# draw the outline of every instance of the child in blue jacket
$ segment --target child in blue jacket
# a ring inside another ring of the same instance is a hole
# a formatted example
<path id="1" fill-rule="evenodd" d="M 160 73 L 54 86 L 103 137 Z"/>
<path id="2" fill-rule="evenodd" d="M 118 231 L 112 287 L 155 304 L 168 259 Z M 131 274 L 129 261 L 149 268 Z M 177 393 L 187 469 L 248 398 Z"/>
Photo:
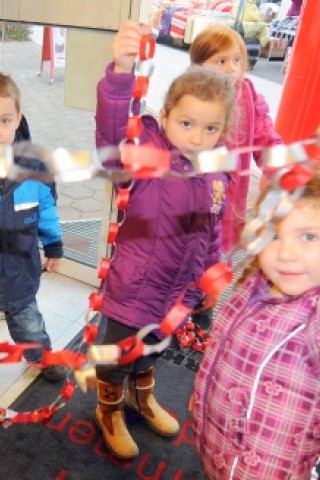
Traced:
<path id="1" fill-rule="evenodd" d="M 46 348 L 51 349 L 51 342 L 42 315 L 38 309 L 36 295 L 39 288 L 41 273 L 43 268 L 49 272 L 55 271 L 63 254 L 63 249 L 55 198 L 52 186 L 33 180 L 27 180 L 20 183 L 6 179 L 0 179 L 0 310 L 4 312 L 5 317 L 11 337 L 16 343 L 40 343 Z M 28 125 L 20 109 L 20 93 L 17 86 L 10 76 L 0 73 L 0 144 L 10 145 L 16 141 L 30 140 Z M 69 371 L 67 367 L 60 365 L 52 365 L 43 369 L 43 376 L 52 381 L 58 381 L 66 377 Z M 40 160 L 16 158 L 16 163 L 35 170 L 43 170 L 44 166 Z M 43 348 L 25 350 L 25 357 L 27 361 L 36 363 L 41 362 Z M 41 263 L 39 248 L 39 238 L 43 246 L 46 259 L 43 267 Z"/>

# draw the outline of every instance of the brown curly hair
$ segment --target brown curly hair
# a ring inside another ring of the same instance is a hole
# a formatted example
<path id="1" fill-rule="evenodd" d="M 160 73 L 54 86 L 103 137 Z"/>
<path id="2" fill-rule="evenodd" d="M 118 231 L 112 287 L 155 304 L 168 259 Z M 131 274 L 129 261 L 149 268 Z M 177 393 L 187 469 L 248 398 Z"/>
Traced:
<path id="1" fill-rule="evenodd" d="M 218 101 L 222 103 L 225 109 L 225 119 L 226 121 L 223 134 L 225 136 L 231 131 L 233 123 L 233 118 L 232 114 L 235 101 L 235 90 L 229 77 L 216 71 L 210 67 L 192 66 L 188 70 L 177 77 L 171 84 L 166 94 L 163 109 L 166 117 L 170 112 L 179 102 L 184 95 L 189 95 L 203 101 L 214 102 Z"/>

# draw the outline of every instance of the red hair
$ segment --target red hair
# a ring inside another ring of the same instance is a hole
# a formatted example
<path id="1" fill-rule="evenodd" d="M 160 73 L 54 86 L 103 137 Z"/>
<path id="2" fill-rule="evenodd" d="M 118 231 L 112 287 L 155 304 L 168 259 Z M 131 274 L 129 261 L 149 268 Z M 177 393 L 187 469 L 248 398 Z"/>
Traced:
<path id="1" fill-rule="evenodd" d="M 210 58 L 215 55 L 231 48 L 235 45 L 239 47 L 241 55 L 241 67 L 243 76 L 248 67 L 248 58 L 246 46 L 240 34 L 230 27 L 225 25 L 220 25 L 216 24 L 207 28 L 199 33 L 193 41 L 190 48 L 190 58 L 192 64 L 201 65 L 205 63 Z"/>

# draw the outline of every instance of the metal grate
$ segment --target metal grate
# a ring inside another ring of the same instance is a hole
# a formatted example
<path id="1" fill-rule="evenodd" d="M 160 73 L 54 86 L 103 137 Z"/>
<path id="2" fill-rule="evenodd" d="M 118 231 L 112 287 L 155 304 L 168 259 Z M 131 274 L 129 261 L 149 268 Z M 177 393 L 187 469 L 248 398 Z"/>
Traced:
<path id="1" fill-rule="evenodd" d="M 99 260 L 99 245 L 101 226 L 101 219 L 93 219 L 91 220 L 81 220 L 62 222 L 60 223 L 64 244 L 64 258 L 65 258 L 90 267 L 96 268 Z"/>

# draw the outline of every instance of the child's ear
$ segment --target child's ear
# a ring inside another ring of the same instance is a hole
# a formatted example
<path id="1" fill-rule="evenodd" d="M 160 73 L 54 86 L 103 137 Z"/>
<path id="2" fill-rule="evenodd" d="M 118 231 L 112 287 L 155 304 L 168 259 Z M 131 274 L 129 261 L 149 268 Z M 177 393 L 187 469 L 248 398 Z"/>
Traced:
<path id="1" fill-rule="evenodd" d="M 20 125 L 20 123 L 23 116 L 23 113 L 22 112 L 18 112 L 17 119 L 16 130 Z"/>
<path id="2" fill-rule="evenodd" d="M 166 127 L 167 116 L 165 110 L 162 108 L 159 113 L 159 116 L 160 124 L 164 130 Z"/>

